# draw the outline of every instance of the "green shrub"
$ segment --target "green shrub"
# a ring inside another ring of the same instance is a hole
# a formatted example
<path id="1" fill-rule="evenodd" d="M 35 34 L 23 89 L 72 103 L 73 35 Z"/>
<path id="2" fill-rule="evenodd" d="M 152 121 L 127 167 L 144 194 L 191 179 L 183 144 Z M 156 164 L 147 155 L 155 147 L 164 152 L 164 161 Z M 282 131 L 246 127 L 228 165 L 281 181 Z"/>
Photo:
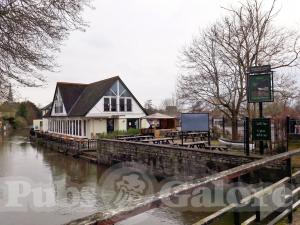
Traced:
<path id="1" fill-rule="evenodd" d="M 14 129 L 20 128 L 24 128 L 28 126 L 26 119 L 22 117 L 19 116 L 15 118 L 12 125 Z"/>
<path id="2" fill-rule="evenodd" d="M 130 128 L 126 131 L 115 131 L 108 133 L 100 133 L 96 134 L 98 139 L 104 138 L 107 139 L 114 139 L 119 135 L 136 135 L 140 133 L 139 129 Z"/>
<path id="3" fill-rule="evenodd" d="M 131 135 L 135 135 L 140 134 L 140 133 L 139 129 L 129 128 L 126 133 L 126 134 Z"/>

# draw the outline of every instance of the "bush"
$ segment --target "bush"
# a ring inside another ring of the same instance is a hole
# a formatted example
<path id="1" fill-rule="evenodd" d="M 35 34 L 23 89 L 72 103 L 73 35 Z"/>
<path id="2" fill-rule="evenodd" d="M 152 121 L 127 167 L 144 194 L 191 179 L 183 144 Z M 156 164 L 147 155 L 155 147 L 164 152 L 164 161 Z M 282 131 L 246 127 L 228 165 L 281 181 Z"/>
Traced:
<path id="1" fill-rule="evenodd" d="M 114 131 L 110 133 L 104 133 L 96 134 L 98 139 L 104 138 L 107 139 L 114 139 L 119 135 L 135 135 L 140 134 L 140 133 L 139 129 L 130 128 L 126 131 Z"/>
<path id="2" fill-rule="evenodd" d="M 19 116 L 15 118 L 12 125 L 14 129 L 20 128 L 24 128 L 28 126 L 26 119 L 22 117 Z"/>
<path id="3" fill-rule="evenodd" d="M 126 134 L 131 135 L 135 135 L 140 134 L 140 130 L 139 129 L 129 128 L 126 133 Z"/>

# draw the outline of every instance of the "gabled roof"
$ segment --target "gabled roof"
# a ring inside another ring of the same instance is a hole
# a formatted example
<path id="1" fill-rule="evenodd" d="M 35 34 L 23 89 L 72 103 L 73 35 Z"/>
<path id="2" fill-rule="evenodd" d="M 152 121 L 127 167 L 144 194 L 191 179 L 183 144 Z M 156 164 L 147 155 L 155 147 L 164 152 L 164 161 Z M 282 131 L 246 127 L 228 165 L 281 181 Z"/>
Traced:
<path id="1" fill-rule="evenodd" d="M 52 102 L 47 105 L 41 108 L 41 110 L 46 110 L 51 109 L 52 105 Z"/>
<path id="2" fill-rule="evenodd" d="M 88 85 L 87 84 L 73 83 L 59 82 L 58 81 L 57 86 L 59 89 L 64 105 L 66 112 L 68 113 L 74 104 L 78 99 L 79 97 Z"/>
<path id="3" fill-rule="evenodd" d="M 84 90 L 81 94 L 76 103 L 77 104 L 74 104 L 69 113 L 69 116 L 81 116 L 85 115 L 89 112 L 92 107 L 96 105 L 100 98 L 102 98 L 104 95 L 115 82 L 120 79 L 118 76 L 110 78 L 93 83 L 92 83 L 86 86 Z"/>
<path id="4" fill-rule="evenodd" d="M 58 82 L 55 93 L 59 90 L 68 116 L 85 116 L 98 102 L 112 86 L 118 79 L 129 92 L 140 107 L 145 113 L 144 109 L 134 96 L 129 90 L 120 78 L 119 76 L 115 76 L 110 78 L 89 84 L 72 83 Z M 53 108 L 53 103 L 52 106 Z"/>

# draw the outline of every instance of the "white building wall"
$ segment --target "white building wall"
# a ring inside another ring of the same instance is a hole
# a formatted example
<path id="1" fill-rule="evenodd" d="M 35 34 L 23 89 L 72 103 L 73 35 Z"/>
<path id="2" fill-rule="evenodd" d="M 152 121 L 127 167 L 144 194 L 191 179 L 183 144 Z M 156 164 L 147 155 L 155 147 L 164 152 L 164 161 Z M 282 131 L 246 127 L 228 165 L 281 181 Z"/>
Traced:
<path id="1" fill-rule="evenodd" d="M 89 133 L 87 134 L 88 136 L 88 138 L 96 138 L 96 134 L 106 133 L 107 131 L 107 124 L 106 119 L 89 119 L 87 125 L 88 125 L 88 129 L 87 129 Z"/>
<path id="2" fill-rule="evenodd" d="M 43 132 L 47 132 L 48 130 L 48 119 L 47 118 L 43 118 L 42 121 L 43 121 L 43 125 L 42 130 Z"/>
<path id="3" fill-rule="evenodd" d="M 114 120 L 116 121 L 114 122 L 118 124 L 116 129 L 120 131 L 126 131 L 127 129 L 127 120 L 124 118 L 120 118 L 116 120 Z"/>
<path id="4" fill-rule="evenodd" d="M 150 125 L 146 119 L 142 119 L 141 122 L 141 128 L 144 129 L 151 127 L 150 126 Z"/>
<path id="5" fill-rule="evenodd" d="M 122 116 L 122 118 L 140 118 L 146 116 L 146 115 L 143 111 L 139 106 L 136 101 L 132 98 L 132 111 L 130 112 L 107 112 L 104 111 L 104 100 L 105 96 L 98 101 L 98 103 L 87 113 L 86 117 L 106 117 L 108 118 L 114 116 Z"/>
<path id="6" fill-rule="evenodd" d="M 41 131 L 43 128 L 43 120 L 41 119 L 37 119 L 33 120 L 33 126 L 34 130 Z"/>

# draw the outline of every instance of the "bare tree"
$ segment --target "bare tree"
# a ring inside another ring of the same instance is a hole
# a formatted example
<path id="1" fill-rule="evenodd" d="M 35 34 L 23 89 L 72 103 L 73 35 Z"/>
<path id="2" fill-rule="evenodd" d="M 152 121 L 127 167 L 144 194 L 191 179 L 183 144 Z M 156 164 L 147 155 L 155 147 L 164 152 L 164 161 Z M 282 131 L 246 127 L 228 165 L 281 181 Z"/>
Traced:
<path id="1" fill-rule="evenodd" d="M 155 106 L 154 107 L 153 103 L 151 99 L 147 100 L 146 101 L 144 104 L 144 108 L 149 115 L 154 113 L 158 111 L 157 110 Z"/>
<path id="2" fill-rule="evenodd" d="M 275 101 L 280 102 L 282 103 L 284 108 L 288 106 L 291 106 L 300 96 L 299 94 L 300 92 L 299 86 L 297 80 L 293 79 L 292 76 L 284 73 L 283 73 L 276 75 L 274 81 L 275 85 L 274 92 Z"/>
<path id="3" fill-rule="evenodd" d="M 45 70 L 53 70 L 55 65 L 53 53 L 59 51 L 60 44 L 68 36 L 70 31 L 78 29 L 82 30 L 86 25 L 81 17 L 81 13 L 85 6 L 89 6 L 89 0 L 0 0 L 0 86 L 1 98 L 6 94 L 11 83 L 18 83 L 27 86 L 34 87 L 44 81 L 44 77 L 40 76 L 40 71 Z"/>
<path id="4" fill-rule="evenodd" d="M 180 77 L 178 83 L 178 94 L 180 98 L 189 101 L 190 103 L 200 101 L 213 108 L 217 108 L 223 112 L 226 116 L 232 120 L 232 139 L 238 139 L 237 126 L 237 122 L 242 106 L 246 104 L 246 87 L 247 71 L 249 67 L 257 65 L 271 64 L 273 69 L 297 66 L 299 62 L 299 54 L 300 50 L 298 41 L 299 37 L 297 33 L 283 28 L 274 26 L 274 18 L 279 13 L 275 9 L 276 0 L 273 1 L 271 6 L 266 10 L 263 9 L 262 1 L 256 0 L 248 0 L 244 3 L 240 3 L 238 7 L 232 7 L 226 10 L 228 15 L 222 18 L 211 26 L 200 33 L 198 37 L 194 39 L 190 46 L 183 51 L 182 58 L 182 63 L 183 73 Z M 248 111 L 251 112 L 247 104 Z"/>

